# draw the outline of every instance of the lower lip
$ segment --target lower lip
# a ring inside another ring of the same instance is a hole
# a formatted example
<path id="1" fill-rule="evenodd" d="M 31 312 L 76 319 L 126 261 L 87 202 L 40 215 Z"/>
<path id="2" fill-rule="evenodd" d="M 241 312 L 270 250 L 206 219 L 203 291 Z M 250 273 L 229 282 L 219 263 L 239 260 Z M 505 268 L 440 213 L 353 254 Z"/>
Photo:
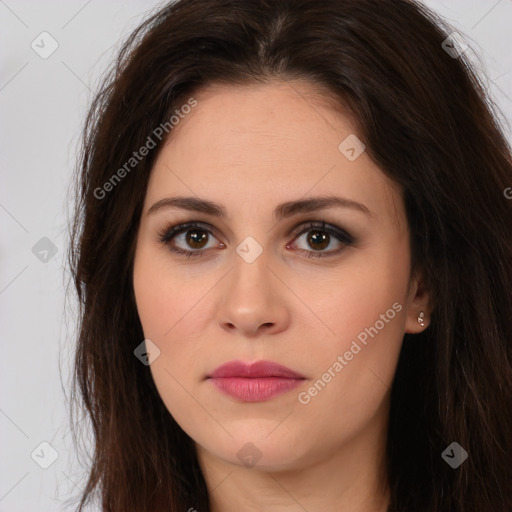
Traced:
<path id="1" fill-rule="evenodd" d="M 225 377 L 221 378 L 210 378 L 209 380 L 219 389 L 224 393 L 242 401 L 253 402 L 266 401 L 276 396 L 294 389 L 302 383 L 304 379 L 297 379 L 277 377 L 247 378 L 239 377 Z"/>

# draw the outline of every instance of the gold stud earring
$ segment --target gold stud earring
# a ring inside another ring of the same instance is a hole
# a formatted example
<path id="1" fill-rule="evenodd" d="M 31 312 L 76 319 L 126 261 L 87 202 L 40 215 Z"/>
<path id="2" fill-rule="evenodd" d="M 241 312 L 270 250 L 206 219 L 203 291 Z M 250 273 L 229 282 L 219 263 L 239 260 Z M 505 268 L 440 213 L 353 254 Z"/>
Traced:
<path id="1" fill-rule="evenodd" d="M 419 324 L 423 327 L 425 326 L 424 317 L 425 316 L 423 311 L 421 311 L 417 319 Z"/>

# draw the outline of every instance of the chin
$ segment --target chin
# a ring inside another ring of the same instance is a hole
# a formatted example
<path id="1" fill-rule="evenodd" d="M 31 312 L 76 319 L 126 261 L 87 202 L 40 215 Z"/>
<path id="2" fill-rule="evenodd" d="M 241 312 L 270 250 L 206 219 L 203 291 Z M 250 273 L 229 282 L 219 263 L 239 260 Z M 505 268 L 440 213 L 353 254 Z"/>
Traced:
<path id="1" fill-rule="evenodd" d="M 207 443 L 201 445 L 206 451 L 230 464 L 252 469 L 271 472 L 292 470 L 298 467 L 305 458 L 304 445 L 292 440 L 288 432 L 284 438 L 276 433 L 267 434 L 272 431 L 267 429 L 264 435 L 251 435 L 251 430 L 233 433 L 233 438 L 226 439 L 218 443 L 212 443 L 210 438 Z"/>

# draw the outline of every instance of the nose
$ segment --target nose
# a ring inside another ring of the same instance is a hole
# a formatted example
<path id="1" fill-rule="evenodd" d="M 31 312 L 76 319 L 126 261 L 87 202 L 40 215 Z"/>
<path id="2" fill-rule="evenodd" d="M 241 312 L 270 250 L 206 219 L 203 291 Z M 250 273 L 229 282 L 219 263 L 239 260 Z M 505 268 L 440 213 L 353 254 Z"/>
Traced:
<path id="1" fill-rule="evenodd" d="M 287 328 L 290 322 L 290 311 L 287 301 L 290 297 L 286 293 L 287 288 L 271 267 L 267 258 L 263 252 L 254 262 L 250 263 L 236 255 L 233 269 L 227 275 L 220 293 L 219 306 L 217 310 L 217 319 L 221 328 L 234 334 L 247 337 L 255 337 L 263 334 L 267 335 L 281 332 Z"/>

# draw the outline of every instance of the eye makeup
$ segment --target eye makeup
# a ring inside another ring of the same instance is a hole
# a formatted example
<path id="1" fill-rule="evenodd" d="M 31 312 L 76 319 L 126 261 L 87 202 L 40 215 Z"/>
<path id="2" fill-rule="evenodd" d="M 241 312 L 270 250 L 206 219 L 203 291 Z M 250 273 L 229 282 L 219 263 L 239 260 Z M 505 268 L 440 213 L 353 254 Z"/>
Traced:
<path id="1" fill-rule="evenodd" d="M 194 244 L 209 243 L 211 238 L 217 239 L 212 231 L 215 231 L 210 224 L 194 221 L 176 224 L 169 224 L 157 233 L 159 242 L 167 247 L 174 254 L 188 258 L 204 257 L 205 253 L 212 251 L 211 247 L 192 247 L 188 245 L 189 249 L 177 246 L 175 241 L 184 235 L 192 235 L 183 240 L 184 244 Z M 287 244 L 286 248 L 296 245 L 296 241 L 305 234 L 312 233 L 313 235 L 307 238 L 307 243 L 315 245 L 319 243 L 324 245 L 327 240 L 327 247 L 334 241 L 342 246 L 335 250 L 326 251 L 322 250 L 293 249 L 307 258 L 316 257 L 331 257 L 339 254 L 348 246 L 352 245 L 356 242 L 355 238 L 345 230 L 337 226 L 321 221 L 309 221 L 301 224 L 298 229 L 294 230 L 293 240 Z M 227 246 L 220 241 L 216 249 L 223 249 Z"/>

